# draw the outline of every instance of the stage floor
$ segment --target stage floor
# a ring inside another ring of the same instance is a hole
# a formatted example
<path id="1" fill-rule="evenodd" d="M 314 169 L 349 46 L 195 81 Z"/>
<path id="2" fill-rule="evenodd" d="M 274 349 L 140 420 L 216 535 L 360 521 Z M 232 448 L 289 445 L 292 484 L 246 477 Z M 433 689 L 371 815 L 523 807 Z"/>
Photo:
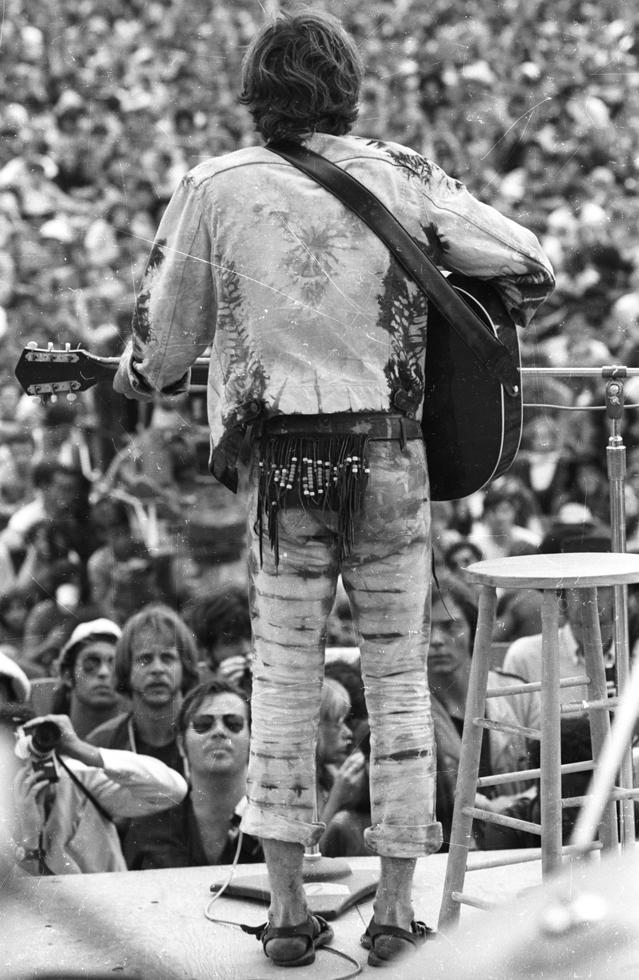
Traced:
<path id="1" fill-rule="evenodd" d="M 204 914 L 211 899 L 210 884 L 226 880 L 228 868 L 202 868 L 20 879 L 20 888 L 14 890 L 5 879 L 0 906 L 0 976 L 5 980 L 34 980 L 54 975 L 61 978 L 103 975 L 141 980 L 256 980 L 283 975 L 263 954 L 261 944 L 236 926 L 209 921 Z M 486 900 L 507 904 L 541 883 L 539 862 L 472 872 L 467 877 L 466 890 Z M 414 889 L 415 914 L 434 928 L 437 924 L 447 855 L 436 855 L 419 860 Z M 358 940 L 372 913 L 370 896 L 336 917 L 334 947 L 360 963 L 365 974 L 380 975 L 366 965 L 366 954 Z M 256 926 L 265 920 L 265 902 L 222 896 L 209 907 L 211 916 Z M 446 978 L 449 955 L 458 944 L 453 937 L 442 937 L 420 952 L 421 976 Z M 313 965 L 294 970 L 296 980 L 313 977 L 331 980 L 354 974 L 355 965 L 321 950 Z M 352 858 L 347 861 L 354 875 L 374 881 L 377 870 L 376 858 Z M 268 887 L 263 865 L 236 868 L 234 883 L 255 874 Z M 313 902 L 321 904 L 323 890 L 344 887 L 334 880 L 330 885 L 307 884 Z M 464 906 L 460 932 L 488 913 Z M 386 980 L 409 976 L 405 966 L 383 970 Z"/>

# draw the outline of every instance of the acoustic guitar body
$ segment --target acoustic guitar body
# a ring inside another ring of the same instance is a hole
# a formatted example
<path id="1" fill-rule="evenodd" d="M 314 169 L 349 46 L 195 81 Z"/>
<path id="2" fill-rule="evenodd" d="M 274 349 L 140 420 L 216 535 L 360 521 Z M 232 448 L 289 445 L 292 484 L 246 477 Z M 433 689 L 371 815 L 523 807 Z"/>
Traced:
<path id="1" fill-rule="evenodd" d="M 509 395 L 500 383 L 490 375 L 449 323 L 431 303 L 429 309 L 426 357 L 425 390 L 422 425 L 430 478 L 431 500 L 454 500 L 469 496 L 506 471 L 515 459 L 520 444 L 522 428 L 522 408 L 521 385 L 516 395 Z M 492 332 L 505 344 L 515 362 L 519 366 L 519 348 L 516 330 L 495 290 L 489 284 L 454 273 L 447 280 Z"/>

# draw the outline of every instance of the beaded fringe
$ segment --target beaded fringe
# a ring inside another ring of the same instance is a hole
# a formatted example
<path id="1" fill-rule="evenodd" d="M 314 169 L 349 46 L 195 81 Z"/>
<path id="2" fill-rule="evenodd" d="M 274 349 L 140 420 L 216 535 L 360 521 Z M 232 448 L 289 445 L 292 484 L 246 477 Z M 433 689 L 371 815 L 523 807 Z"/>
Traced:
<path id="1" fill-rule="evenodd" d="M 288 434 L 266 437 L 261 442 L 259 464 L 259 488 L 257 510 L 257 524 L 260 543 L 260 563 L 263 556 L 262 546 L 264 518 L 267 526 L 269 541 L 274 554 L 276 568 L 279 564 L 279 513 L 289 505 L 324 509 L 336 512 L 338 517 L 339 556 L 340 560 L 350 551 L 354 538 L 354 517 L 361 512 L 369 473 L 367 454 L 368 435 L 355 435 L 316 437 L 306 436 L 296 437 Z"/>

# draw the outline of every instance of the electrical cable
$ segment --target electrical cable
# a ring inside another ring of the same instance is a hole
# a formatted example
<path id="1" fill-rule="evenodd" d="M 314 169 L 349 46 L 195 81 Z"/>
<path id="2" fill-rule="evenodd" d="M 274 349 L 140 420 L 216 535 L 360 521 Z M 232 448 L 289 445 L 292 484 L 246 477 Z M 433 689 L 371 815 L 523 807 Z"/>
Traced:
<path id="1" fill-rule="evenodd" d="M 204 908 L 204 915 L 207 920 L 214 923 L 234 926 L 242 929 L 244 924 L 238 921 L 224 919 L 211 915 L 210 911 L 211 907 L 223 894 L 231 883 L 233 879 L 241 851 L 243 834 L 240 829 L 233 862 L 230 868 L 228 877 L 209 900 Z M 335 978 L 335 980 L 350 980 L 362 973 L 362 967 L 355 958 L 339 950 L 328 947 L 322 947 L 321 951 L 331 954 L 345 960 L 354 966 L 355 970 Z M 262 978 L 251 977 L 246 980 L 262 980 Z"/>
<path id="2" fill-rule="evenodd" d="M 238 864 L 243 840 L 243 833 L 241 828 L 238 833 L 238 839 L 235 852 L 234 857 L 227 879 L 214 894 L 208 902 L 205 908 L 204 913 L 205 917 L 211 921 L 221 921 L 210 916 L 209 911 L 210 907 L 221 897 L 233 880 L 234 874 Z"/>

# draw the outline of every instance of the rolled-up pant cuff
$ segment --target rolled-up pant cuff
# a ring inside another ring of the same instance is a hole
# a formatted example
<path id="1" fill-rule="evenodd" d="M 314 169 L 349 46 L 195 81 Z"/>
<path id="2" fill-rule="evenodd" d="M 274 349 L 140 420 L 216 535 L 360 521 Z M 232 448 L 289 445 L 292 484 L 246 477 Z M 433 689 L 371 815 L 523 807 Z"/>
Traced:
<path id="1" fill-rule="evenodd" d="M 415 858 L 437 852 L 441 847 L 443 838 L 442 833 L 442 825 L 438 822 L 433 822 L 428 824 L 419 826 L 390 826 L 374 825 L 368 828 L 364 832 L 365 843 L 372 852 L 380 856 L 399 858 Z"/>
<path id="2" fill-rule="evenodd" d="M 249 803 L 240 823 L 242 832 L 256 837 L 300 844 L 307 848 L 317 844 L 326 828 L 325 824 L 320 822 L 314 823 L 292 821 L 270 811 L 262 811 Z"/>

